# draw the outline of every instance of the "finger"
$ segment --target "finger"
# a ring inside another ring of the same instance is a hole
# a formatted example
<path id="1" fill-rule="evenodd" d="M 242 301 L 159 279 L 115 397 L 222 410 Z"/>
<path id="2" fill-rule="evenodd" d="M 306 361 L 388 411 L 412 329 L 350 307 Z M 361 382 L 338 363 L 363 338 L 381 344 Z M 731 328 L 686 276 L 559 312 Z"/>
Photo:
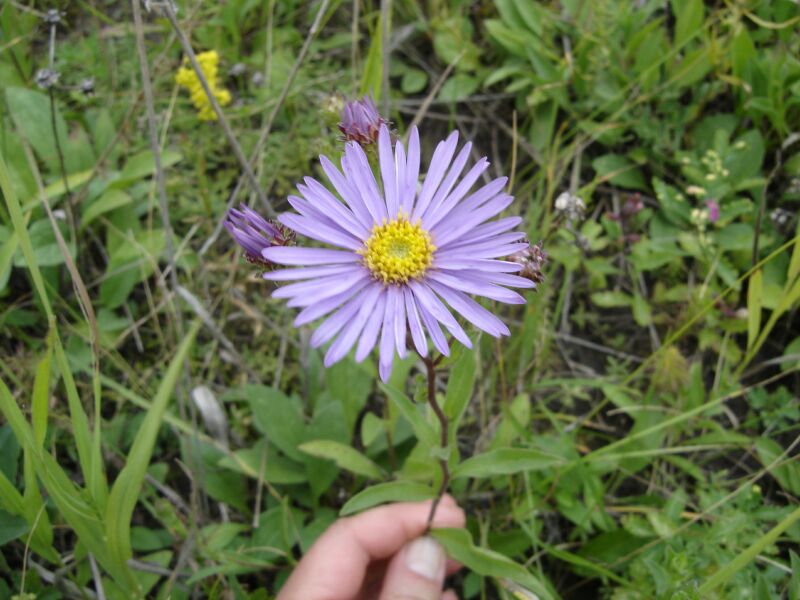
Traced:
<path id="1" fill-rule="evenodd" d="M 416 539 L 408 543 L 391 561 L 385 577 L 380 600 L 441 600 L 447 559 L 444 549 L 437 541 L 430 537 L 425 536 Z"/>
<path id="2" fill-rule="evenodd" d="M 400 503 L 387 505 L 372 509 L 356 516 L 339 520 L 320 537 L 301 561 L 280 592 L 278 600 L 287 600 L 324 598 L 328 600 L 352 598 L 359 592 L 369 564 L 373 561 L 386 559 L 394 555 L 409 541 L 422 535 L 426 528 L 431 501 L 416 503 Z M 445 496 L 438 506 L 433 523 L 433 527 L 463 527 L 465 522 L 464 513 L 450 496 Z"/>
<path id="3" fill-rule="evenodd" d="M 445 591 L 441 598 L 441 600 L 458 600 L 458 597 L 455 591 L 450 589 Z"/>

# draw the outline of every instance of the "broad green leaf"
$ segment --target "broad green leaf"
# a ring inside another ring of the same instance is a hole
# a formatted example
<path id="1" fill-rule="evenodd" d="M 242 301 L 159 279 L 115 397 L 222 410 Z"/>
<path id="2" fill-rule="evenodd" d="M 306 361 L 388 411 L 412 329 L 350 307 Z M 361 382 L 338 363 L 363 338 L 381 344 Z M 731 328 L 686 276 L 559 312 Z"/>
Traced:
<path id="1" fill-rule="evenodd" d="M 27 521 L 23 518 L 0 510 L 0 546 L 14 540 L 27 533 L 29 527 Z"/>
<path id="2" fill-rule="evenodd" d="M 443 545 L 449 557 L 461 563 L 467 568 L 481 576 L 499 579 L 508 579 L 528 589 L 535 594 L 542 600 L 555 600 L 559 598 L 546 585 L 522 566 L 514 562 L 506 556 L 485 548 L 475 546 L 468 531 L 464 529 L 433 529 L 430 534 Z"/>
<path id="3" fill-rule="evenodd" d="M 109 188 L 96 200 L 83 211 L 81 222 L 81 229 L 85 228 L 101 215 L 132 202 L 131 196 L 124 191 L 116 188 Z"/>
<path id="4" fill-rule="evenodd" d="M 796 461 L 792 461 L 790 457 L 785 457 L 783 464 L 779 463 L 770 469 L 771 474 L 785 490 L 795 496 L 800 495 L 800 465 Z M 776 461 L 783 454 L 783 449 L 778 443 L 771 439 L 764 437 L 759 437 L 755 443 L 756 453 L 761 463 L 766 467 Z"/>
<path id="5" fill-rule="evenodd" d="M 388 385 L 381 384 L 381 389 L 386 393 L 390 400 L 411 425 L 418 440 L 427 448 L 431 448 L 437 446 L 438 442 L 437 436 L 432 426 L 428 423 L 415 404 L 402 392 Z"/>
<path id="6" fill-rule="evenodd" d="M 365 489 L 350 498 L 341 509 L 340 516 L 346 516 L 387 502 L 415 502 L 429 499 L 435 497 L 435 492 L 430 486 L 410 481 L 391 481 L 393 482 L 380 483 Z"/>
<path id="7" fill-rule="evenodd" d="M 638 166 L 626 157 L 621 155 L 612 153 L 601 156 L 592 161 L 592 166 L 601 180 L 607 180 L 614 185 L 619 186 L 623 188 L 644 191 L 648 190 L 644 176 Z"/>
<path id="8" fill-rule="evenodd" d="M 156 172 L 156 165 L 154 156 L 151 150 L 146 150 L 134 155 L 127 160 L 120 174 L 119 178 L 112 183 L 110 187 L 125 187 L 138 180 L 154 175 Z M 182 155 L 177 151 L 166 149 L 161 154 L 161 164 L 163 170 L 182 160 Z"/>
<path id="9" fill-rule="evenodd" d="M 456 102 L 466 99 L 478 89 L 480 82 L 477 78 L 462 73 L 451 76 L 442 86 L 438 95 L 439 100 L 445 102 Z"/>
<path id="10" fill-rule="evenodd" d="M 305 425 L 299 403 L 285 395 L 279 390 L 265 386 L 247 385 L 242 390 L 249 401 L 255 426 L 267 436 L 268 440 L 292 459 L 302 462 L 303 456 L 296 447 L 303 441 L 305 433 Z"/>
<path id="11" fill-rule="evenodd" d="M 539 450 L 522 448 L 501 448 L 474 456 L 457 465 L 453 470 L 452 478 L 468 477 L 481 478 L 521 473 L 525 471 L 540 470 L 558 466 L 565 463 L 564 459 L 559 456 L 545 453 Z"/>
<path id="12" fill-rule="evenodd" d="M 761 320 L 763 283 L 762 282 L 762 270 L 758 268 L 751 276 L 749 282 L 747 298 L 748 324 L 748 334 L 747 347 L 751 348 L 755 342 L 759 332 Z"/>
<path id="13" fill-rule="evenodd" d="M 51 118 L 50 98 L 44 93 L 24 88 L 10 87 L 5 90 L 6 100 L 10 114 L 18 131 L 28 142 L 38 156 L 46 165 L 50 173 L 60 173 L 60 165 Z M 56 130 L 62 145 L 68 136 L 67 126 L 60 112 L 56 107 L 55 116 Z"/>
<path id="14" fill-rule="evenodd" d="M 638 293 L 634 293 L 632 300 L 632 313 L 637 324 L 643 327 L 650 325 L 653 320 L 652 309 L 648 301 Z"/>
<path id="15" fill-rule="evenodd" d="M 339 467 L 356 474 L 375 479 L 382 479 L 385 473 L 370 459 L 352 447 L 332 440 L 312 440 L 299 445 L 299 450 L 316 457 L 334 461 Z"/>
<path id="16" fill-rule="evenodd" d="M 676 16 L 676 21 L 674 38 L 673 42 L 674 46 L 680 48 L 692 38 L 703 25 L 704 13 L 704 5 L 702 0 L 672 0 L 672 9 Z"/>
<path id="17" fill-rule="evenodd" d="M 471 398 L 476 374 L 475 355 L 469 351 L 463 351 L 453 366 L 449 376 L 443 410 L 450 422 L 450 427 L 455 435 Z"/>
<path id="18" fill-rule="evenodd" d="M 168 405 L 201 322 L 196 322 L 189 331 L 178 349 L 164 374 L 151 406 L 145 416 L 128 453 L 125 465 L 112 487 L 108 500 L 104 519 L 108 546 L 110 554 L 109 560 L 116 564 L 119 569 L 124 569 L 132 555 L 130 540 L 130 532 L 131 518 L 140 493 L 160 427 Z"/>

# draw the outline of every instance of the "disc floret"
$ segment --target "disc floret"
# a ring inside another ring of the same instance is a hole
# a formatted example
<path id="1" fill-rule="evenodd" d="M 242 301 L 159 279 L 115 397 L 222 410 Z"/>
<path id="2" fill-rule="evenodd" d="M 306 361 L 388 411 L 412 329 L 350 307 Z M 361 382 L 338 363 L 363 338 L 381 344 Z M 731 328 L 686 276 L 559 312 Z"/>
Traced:
<path id="1" fill-rule="evenodd" d="M 421 277 L 432 264 L 435 248 L 429 233 L 422 228 L 421 222 L 411 223 L 406 215 L 401 212 L 396 218 L 390 221 L 384 219 L 382 224 L 373 226 L 371 235 L 366 241 L 361 252 L 365 263 L 375 277 L 387 284 L 407 283 L 410 279 Z"/>

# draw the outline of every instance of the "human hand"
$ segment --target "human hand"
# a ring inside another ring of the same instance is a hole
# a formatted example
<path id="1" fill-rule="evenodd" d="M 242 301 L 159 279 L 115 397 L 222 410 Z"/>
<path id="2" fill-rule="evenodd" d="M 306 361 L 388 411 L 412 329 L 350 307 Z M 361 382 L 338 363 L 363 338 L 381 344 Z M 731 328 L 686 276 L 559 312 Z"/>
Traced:
<path id="1" fill-rule="evenodd" d="M 278 595 L 277 600 L 458 600 L 453 591 L 442 592 L 445 576 L 458 570 L 460 565 L 448 559 L 441 545 L 430 537 L 420 537 L 425 533 L 431 501 L 416 503 L 398 503 L 375 508 L 355 516 L 338 520 L 316 541 L 297 566 Z M 444 496 L 437 508 L 432 527 L 464 527 L 466 515 L 450 496 Z"/>

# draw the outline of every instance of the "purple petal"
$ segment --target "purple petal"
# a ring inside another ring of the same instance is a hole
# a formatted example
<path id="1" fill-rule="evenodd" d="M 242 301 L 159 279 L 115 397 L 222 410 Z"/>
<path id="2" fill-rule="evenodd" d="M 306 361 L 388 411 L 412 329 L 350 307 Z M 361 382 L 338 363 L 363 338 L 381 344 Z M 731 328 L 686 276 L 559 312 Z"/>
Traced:
<path id="1" fill-rule="evenodd" d="M 471 270 L 469 271 L 456 271 L 449 273 L 455 276 L 495 284 L 521 288 L 535 288 L 537 283 L 524 277 L 505 273 Z"/>
<path id="2" fill-rule="evenodd" d="M 405 305 L 402 290 L 396 286 L 389 287 L 389 294 L 395 296 L 394 304 L 395 308 L 394 323 L 394 333 L 396 350 L 400 358 L 405 358 L 407 354 L 406 339 L 406 329 L 407 331 Z"/>
<path id="3" fill-rule="evenodd" d="M 374 347 L 381 329 L 381 325 L 383 320 L 386 302 L 386 294 L 384 290 L 379 296 L 366 324 L 358 344 L 355 356 L 356 362 L 361 362 L 371 351 Z"/>
<path id="4" fill-rule="evenodd" d="M 296 327 L 309 323 L 329 313 L 340 306 L 347 300 L 351 298 L 370 282 L 368 280 L 360 284 L 352 287 L 336 295 L 317 301 L 303 309 L 296 317 L 294 323 Z"/>
<path id="5" fill-rule="evenodd" d="M 381 337 L 379 351 L 379 371 L 382 381 L 387 382 L 390 373 L 394 355 L 394 318 L 396 301 L 397 297 L 395 295 L 386 293 L 386 302 L 381 331 Z"/>
<path id="6" fill-rule="evenodd" d="M 421 216 L 423 224 L 427 223 L 425 217 L 437 211 L 452 189 L 461 173 L 470 155 L 472 147 L 472 142 L 467 142 L 453 161 L 444 179 L 435 194 L 424 214 Z"/>
<path id="7" fill-rule="evenodd" d="M 503 273 L 512 272 L 517 272 L 522 269 L 522 265 L 516 262 L 485 259 L 457 258 L 443 259 L 437 256 L 431 265 L 435 268 L 446 269 L 456 271 L 466 269 L 470 269 Z"/>
<path id="8" fill-rule="evenodd" d="M 344 173 L 350 183 L 356 188 L 372 217 L 374 223 L 381 223 L 384 218 L 388 218 L 385 203 L 378 190 L 377 183 L 364 151 L 358 144 L 351 142 L 346 145 L 343 161 Z"/>
<path id="9" fill-rule="evenodd" d="M 353 287 L 363 288 L 372 278 L 368 275 L 364 275 L 357 278 L 334 282 L 308 291 L 307 293 L 297 294 L 287 302 L 287 306 L 292 307 L 306 307 L 322 300 L 343 292 Z M 296 286 L 301 284 L 292 284 Z"/>
<path id="10" fill-rule="evenodd" d="M 315 348 L 320 346 L 332 338 L 356 313 L 360 308 L 363 302 L 363 296 L 357 296 L 345 304 L 335 313 L 321 324 L 316 330 L 312 336 L 310 341 L 310 345 Z"/>
<path id="11" fill-rule="evenodd" d="M 336 191 L 353 212 L 362 226 L 368 230 L 372 230 L 373 220 L 365 204 L 357 190 L 353 188 L 347 180 L 331 161 L 326 156 L 320 156 L 320 162 L 324 172 Z"/>
<path id="12" fill-rule="evenodd" d="M 452 224 L 460 222 L 463 218 L 467 217 L 475 210 L 486 202 L 499 194 L 506 184 L 508 178 L 502 177 L 490 182 L 479 189 L 468 197 L 453 210 L 452 210 L 433 227 L 430 229 L 433 231 L 440 229 L 449 229 Z"/>
<path id="13" fill-rule="evenodd" d="M 480 242 L 505 232 L 518 226 L 523 220 L 519 217 L 506 217 L 501 219 L 480 225 L 476 227 L 466 235 L 461 237 L 453 246 L 469 243 Z"/>
<path id="14" fill-rule="evenodd" d="M 382 125 L 380 129 L 378 141 L 379 156 L 380 168 L 387 212 L 390 219 L 395 218 L 399 212 L 397 181 L 397 174 L 389 131 L 387 125 Z"/>
<path id="15" fill-rule="evenodd" d="M 449 226 L 439 233 L 434 234 L 434 239 L 438 241 L 438 246 L 443 249 L 449 242 L 457 239 L 484 221 L 491 218 L 508 207 L 514 200 L 513 196 L 503 194 L 497 196 L 480 207 L 476 209 L 456 223 L 449 223 Z M 449 221 L 445 220 L 442 224 Z"/>
<path id="16" fill-rule="evenodd" d="M 458 141 L 458 131 L 453 131 L 448 138 L 437 145 L 424 180 L 423 185 L 412 214 L 412 221 L 415 221 L 423 215 L 441 182 L 446 170 L 450 164 Z"/>
<path id="17" fill-rule="evenodd" d="M 482 296 L 505 303 L 516 304 L 525 304 L 525 299 L 517 293 L 502 287 L 486 282 L 478 281 L 463 274 L 457 277 L 451 275 L 443 272 L 429 272 L 426 279 L 438 282 L 451 288 L 472 294 Z"/>
<path id="18" fill-rule="evenodd" d="M 414 208 L 419 177 L 420 165 L 420 146 L 418 129 L 415 125 L 411 130 L 409 138 L 408 154 L 406 165 L 406 176 L 401 197 L 401 207 L 405 214 L 411 215 Z"/>
<path id="19" fill-rule="evenodd" d="M 333 275 L 340 275 L 360 268 L 349 264 L 344 265 L 340 265 L 316 267 L 303 267 L 291 269 L 284 269 L 264 273 L 262 277 L 267 280 L 276 281 L 284 281 L 308 279 Z"/>
<path id="20" fill-rule="evenodd" d="M 504 245 L 520 241 L 525 238 L 524 232 L 508 232 L 489 238 L 485 238 L 477 240 L 467 240 L 465 235 L 450 243 L 446 244 L 442 247 L 443 250 L 454 251 L 461 249 L 466 249 L 481 244 L 481 245 L 491 243 L 497 246 Z"/>
<path id="21" fill-rule="evenodd" d="M 446 356 L 449 356 L 449 347 L 446 339 L 435 317 L 420 303 L 418 303 L 419 312 L 423 322 L 428 331 L 434 346 L 440 353 Z"/>
<path id="22" fill-rule="evenodd" d="M 355 317 L 345 325 L 340 334 L 330 347 L 325 355 L 324 366 L 327 368 L 339 361 L 347 354 L 355 343 L 375 306 L 377 300 L 382 291 L 382 287 L 379 283 L 374 283 L 362 295 L 361 305 Z"/>
<path id="23" fill-rule="evenodd" d="M 427 356 L 428 347 L 427 342 L 414 298 L 413 294 L 408 287 L 403 287 L 403 293 L 406 310 L 408 317 L 408 323 L 411 336 L 418 353 L 422 356 Z"/>
<path id="24" fill-rule="evenodd" d="M 416 282 L 411 281 L 409 285 L 413 292 L 420 308 L 424 308 L 434 316 L 437 320 L 443 324 L 454 337 L 467 347 L 471 348 L 471 342 L 463 329 L 446 307 L 433 292 L 426 283 Z"/>
<path id="25" fill-rule="evenodd" d="M 301 234 L 307 237 L 333 245 L 343 247 L 352 250 L 358 250 L 363 246 L 363 242 L 350 235 L 342 233 L 320 222 L 311 220 L 312 219 L 291 213 L 284 213 L 279 216 L 279 221 L 288 227 Z"/>
<path id="26" fill-rule="evenodd" d="M 489 161 L 484 157 L 479 160 L 459 183 L 455 190 L 437 207 L 433 210 L 427 212 L 423 219 L 423 224 L 427 229 L 431 229 L 455 207 L 472 187 L 480 176 L 489 166 Z"/>
<path id="27" fill-rule="evenodd" d="M 495 337 L 499 337 L 505 335 L 510 335 L 508 328 L 499 318 L 470 298 L 464 293 L 434 281 L 430 281 L 430 286 L 449 303 L 451 307 L 458 312 L 473 325 Z"/>
<path id="28" fill-rule="evenodd" d="M 320 210 L 325 211 L 334 220 L 339 222 L 343 228 L 361 239 L 366 239 L 369 235 L 369 230 L 361 224 L 351 210 L 335 197 L 331 192 L 315 179 L 307 177 L 304 180 L 306 184 L 306 191 L 302 191 L 311 203 L 316 202 Z"/>
<path id="29" fill-rule="evenodd" d="M 318 248 L 276 246 L 263 249 L 261 253 L 264 258 L 277 264 L 290 265 L 320 265 L 329 264 L 352 263 L 358 262 L 362 259 L 359 255 L 353 252 Z"/>
<path id="30" fill-rule="evenodd" d="M 293 298 L 299 296 L 309 300 L 309 304 L 318 299 L 331 296 L 344 291 L 354 284 L 369 276 L 366 269 L 359 266 L 346 273 L 317 278 L 281 286 L 271 293 L 273 298 Z"/>
<path id="31" fill-rule="evenodd" d="M 454 259 L 489 259 L 509 256 L 517 252 L 524 250 L 530 246 L 527 242 L 522 242 L 503 245 L 498 245 L 493 243 L 479 244 L 454 250 L 437 250 L 436 257 L 437 261 L 442 261 Z"/>

